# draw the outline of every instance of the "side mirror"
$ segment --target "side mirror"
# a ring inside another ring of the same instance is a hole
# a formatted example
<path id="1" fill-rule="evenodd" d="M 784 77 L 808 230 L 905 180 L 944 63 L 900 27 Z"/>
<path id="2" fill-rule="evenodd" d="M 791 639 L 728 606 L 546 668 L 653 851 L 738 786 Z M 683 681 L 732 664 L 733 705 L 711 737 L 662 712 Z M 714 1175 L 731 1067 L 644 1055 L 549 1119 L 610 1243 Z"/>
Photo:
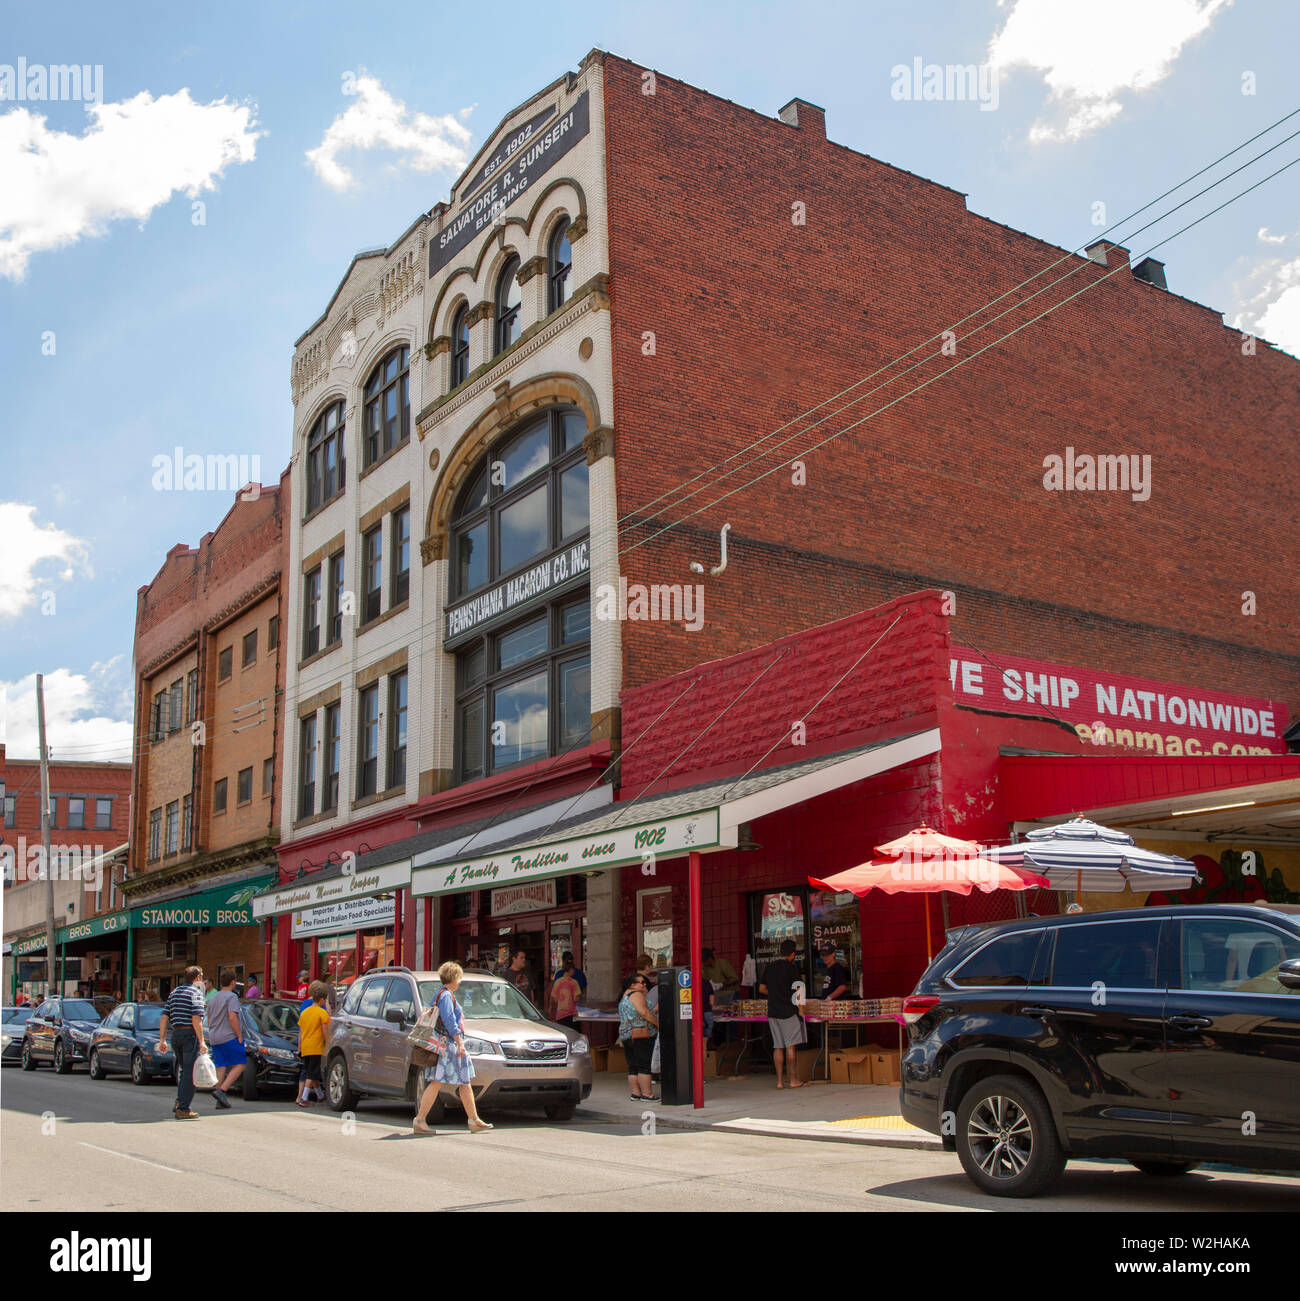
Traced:
<path id="1" fill-rule="evenodd" d="M 1300 959 L 1290 959 L 1280 964 L 1277 973 L 1278 980 L 1285 988 L 1293 990 L 1300 990 Z"/>
<path id="2" fill-rule="evenodd" d="M 405 1024 L 407 1019 L 406 1015 L 401 1008 L 388 1008 L 385 1013 L 385 1021 L 392 1022 L 401 1025 Z"/>

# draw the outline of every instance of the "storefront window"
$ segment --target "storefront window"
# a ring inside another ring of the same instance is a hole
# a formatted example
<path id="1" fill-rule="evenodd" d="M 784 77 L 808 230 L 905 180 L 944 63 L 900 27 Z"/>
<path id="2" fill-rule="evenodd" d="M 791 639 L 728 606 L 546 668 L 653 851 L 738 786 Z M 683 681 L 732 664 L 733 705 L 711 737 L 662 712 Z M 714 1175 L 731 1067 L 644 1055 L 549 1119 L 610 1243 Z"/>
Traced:
<path id="1" fill-rule="evenodd" d="M 638 938 L 637 953 L 647 953 L 656 967 L 669 966 L 673 959 L 672 893 L 670 886 L 637 892 Z"/>
<path id="2" fill-rule="evenodd" d="M 836 894 L 816 890 L 810 897 L 813 967 L 809 996 L 816 997 L 822 993 L 828 964 L 822 953 L 823 944 L 834 942 L 837 951 L 831 961 L 837 960 L 849 970 L 849 984 L 845 997 L 860 997 L 862 985 L 862 959 L 860 935 L 860 907 L 858 898 L 849 892 Z"/>
<path id="3" fill-rule="evenodd" d="M 752 952 L 760 982 L 765 967 L 780 958 L 780 946 L 786 940 L 792 940 L 796 946 L 795 960 L 799 966 L 801 978 L 807 983 L 808 962 L 807 903 L 806 890 L 793 889 L 750 895 Z"/>

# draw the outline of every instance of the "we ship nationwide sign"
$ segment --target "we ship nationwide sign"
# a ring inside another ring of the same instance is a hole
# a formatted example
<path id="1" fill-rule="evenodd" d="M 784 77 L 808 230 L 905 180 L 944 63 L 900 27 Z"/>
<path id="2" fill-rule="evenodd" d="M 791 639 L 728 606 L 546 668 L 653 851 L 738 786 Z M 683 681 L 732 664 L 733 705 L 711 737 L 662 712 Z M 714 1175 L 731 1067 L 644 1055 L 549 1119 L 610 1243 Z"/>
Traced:
<path id="1" fill-rule="evenodd" d="M 956 704 L 1028 717 L 1053 718 L 1069 723 L 1082 740 L 1101 745 L 1121 745 L 1168 757 L 1286 754 L 1287 709 L 1283 703 L 1111 673 L 953 647 L 949 675 Z"/>

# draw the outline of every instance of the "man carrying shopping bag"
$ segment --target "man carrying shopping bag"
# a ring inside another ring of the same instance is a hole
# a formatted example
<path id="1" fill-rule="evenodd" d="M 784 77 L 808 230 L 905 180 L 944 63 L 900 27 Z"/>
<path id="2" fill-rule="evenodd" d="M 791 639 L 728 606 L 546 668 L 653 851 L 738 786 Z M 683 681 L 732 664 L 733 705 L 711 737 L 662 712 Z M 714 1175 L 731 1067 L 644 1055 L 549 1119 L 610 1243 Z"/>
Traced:
<path id="1" fill-rule="evenodd" d="M 195 1091 L 194 1066 L 200 1054 L 207 1052 L 204 1037 L 204 1003 L 200 986 L 203 978 L 202 968 L 195 966 L 186 967 L 183 983 L 173 990 L 167 1001 L 160 1021 L 158 1052 L 168 1052 L 167 1037 L 170 1026 L 177 1081 L 177 1095 L 173 1110 L 176 1119 L 192 1119 L 198 1116 L 191 1108 Z"/>

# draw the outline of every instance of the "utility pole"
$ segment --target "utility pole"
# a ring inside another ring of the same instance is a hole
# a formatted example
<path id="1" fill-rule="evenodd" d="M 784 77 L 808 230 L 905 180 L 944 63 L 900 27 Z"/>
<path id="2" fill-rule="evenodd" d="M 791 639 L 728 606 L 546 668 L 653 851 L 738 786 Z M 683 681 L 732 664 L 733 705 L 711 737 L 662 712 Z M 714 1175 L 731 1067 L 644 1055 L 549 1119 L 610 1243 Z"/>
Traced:
<path id="1" fill-rule="evenodd" d="M 54 875 L 51 851 L 50 821 L 49 817 L 50 789 L 43 684 L 43 674 L 36 674 L 36 688 L 38 723 L 38 741 L 40 753 L 41 795 L 41 831 L 44 867 L 47 890 L 46 948 L 47 956 L 47 997 L 63 992 L 61 988 L 56 989 L 55 904 Z"/>

